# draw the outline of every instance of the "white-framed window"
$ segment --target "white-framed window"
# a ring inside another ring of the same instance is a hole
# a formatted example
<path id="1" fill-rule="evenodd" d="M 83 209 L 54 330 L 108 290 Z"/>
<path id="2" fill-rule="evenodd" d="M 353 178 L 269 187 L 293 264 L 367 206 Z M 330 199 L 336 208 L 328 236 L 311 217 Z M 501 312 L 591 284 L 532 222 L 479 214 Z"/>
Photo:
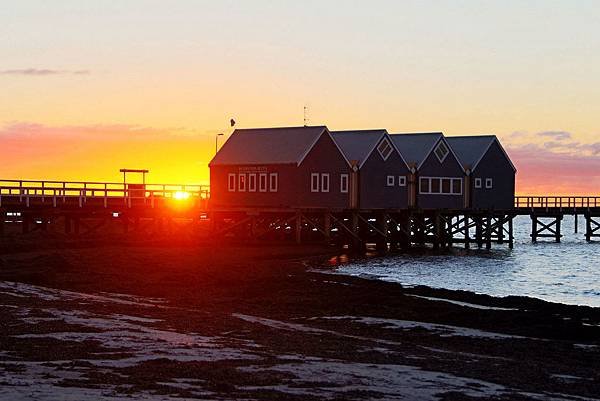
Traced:
<path id="1" fill-rule="evenodd" d="M 330 177 L 329 173 L 322 173 L 321 176 L 321 192 L 329 192 L 330 182 Z"/>
<path id="2" fill-rule="evenodd" d="M 398 176 L 398 186 L 404 187 L 405 185 L 406 187 L 406 176 Z"/>
<path id="3" fill-rule="evenodd" d="M 248 174 L 248 191 L 251 192 L 256 192 L 257 182 L 257 178 L 256 173 L 252 173 Z"/>
<path id="4" fill-rule="evenodd" d="M 452 178 L 452 194 L 456 194 L 461 195 L 462 193 L 462 188 L 463 180 L 461 179 Z"/>
<path id="5" fill-rule="evenodd" d="M 423 194 L 456 195 L 462 195 L 462 178 L 442 177 L 421 177 L 419 183 L 419 193 Z"/>
<path id="6" fill-rule="evenodd" d="M 434 152 L 440 163 L 442 163 L 448 155 L 449 154 L 449 150 L 445 143 L 441 140 L 437 145 L 434 151 Z"/>
<path id="7" fill-rule="evenodd" d="M 343 193 L 348 193 L 349 183 L 349 175 L 347 174 L 341 174 L 340 177 L 340 192 Z"/>
<path id="8" fill-rule="evenodd" d="M 267 173 L 260 173 L 259 178 L 259 191 L 262 192 L 267 192 Z"/>
<path id="9" fill-rule="evenodd" d="M 236 174 L 234 173 L 229 173 L 228 176 L 228 191 L 231 192 L 235 192 L 236 188 Z"/>
<path id="10" fill-rule="evenodd" d="M 391 175 L 388 175 L 386 179 L 386 182 L 387 186 L 394 186 L 395 184 L 395 176 Z"/>
<path id="11" fill-rule="evenodd" d="M 269 191 L 272 192 L 277 192 L 278 190 L 278 173 L 270 173 L 269 176 Z"/>
<path id="12" fill-rule="evenodd" d="M 377 148 L 378 151 L 384 161 L 389 157 L 393 150 L 392 146 L 387 138 L 384 138 L 380 143 Z"/>
<path id="13" fill-rule="evenodd" d="M 319 173 L 311 173 L 311 192 L 319 192 L 320 188 L 320 177 Z"/>
<path id="14" fill-rule="evenodd" d="M 246 174 L 239 174 L 238 177 L 238 191 L 241 192 L 245 192 L 246 190 Z"/>
<path id="15" fill-rule="evenodd" d="M 491 178 L 486 178 L 485 181 L 485 188 L 488 189 L 492 189 L 493 187 L 493 179 Z"/>
<path id="16" fill-rule="evenodd" d="M 474 181 L 474 185 L 476 189 L 478 189 L 482 188 L 482 179 L 480 178 L 475 178 Z"/>

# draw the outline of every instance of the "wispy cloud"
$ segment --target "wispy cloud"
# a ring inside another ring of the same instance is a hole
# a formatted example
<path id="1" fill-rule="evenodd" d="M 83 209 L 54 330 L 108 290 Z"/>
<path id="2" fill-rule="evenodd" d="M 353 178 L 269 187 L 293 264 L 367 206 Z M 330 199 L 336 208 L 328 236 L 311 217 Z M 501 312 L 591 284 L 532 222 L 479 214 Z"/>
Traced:
<path id="1" fill-rule="evenodd" d="M 573 135 L 569 132 L 563 131 L 544 131 L 536 134 L 540 137 L 551 138 L 555 140 L 564 140 L 571 139 Z"/>
<path id="2" fill-rule="evenodd" d="M 546 131 L 535 133 L 525 133 L 521 132 L 517 135 L 511 134 L 504 137 L 507 150 L 519 170 L 517 181 L 517 191 L 522 194 L 580 194 L 591 195 L 600 194 L 600 142 L 583 142 L 576 139 L 576 135 L 566 131 Z"/>
<path id="3" fill-rule="evenodd" d="M 62 75 L 89 75 L 91 72 L 88 70 L 64 70 L 50 69 L 28 68 L 23 69 L 10 69 L 0 70 L 0 75 L 10 75 L 33 76 L 39 76 Z"/>

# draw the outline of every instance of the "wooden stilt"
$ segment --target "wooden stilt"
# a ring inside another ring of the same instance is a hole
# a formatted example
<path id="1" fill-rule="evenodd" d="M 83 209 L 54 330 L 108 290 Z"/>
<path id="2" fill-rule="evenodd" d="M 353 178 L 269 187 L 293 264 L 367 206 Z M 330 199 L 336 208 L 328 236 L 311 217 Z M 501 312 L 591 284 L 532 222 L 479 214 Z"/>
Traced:
<path id="1" fill-rule="evenodd" d="M 326 212 L 323 216 L 323 224 L 325 235 L 324 233 L 325 240 L 328 244 L 331 240 L 331 216 L 329 212 Z"/>
<path id="2" fill-rule="evenodd" d="M 508 220 L 509 240 L 509 249 L 513 249 L 514 245 L 514 241 L 513 224 L 513 216 L 509 216 Z"/>
<path id="3" fill-rule="evenodd" d="M 302 215 L 299 213 L 297 213 L 295 221 L 295 241 L 298 245 L 302 243 Z"/>
<path id="4" fill-rule="evenodd" d="M 490 215 L 489 214 L 486 218 L 486 227 L 485 236 L 486 248 L 487 250 L 491 249 L 492 239 L 492 219 Z"/>
<path id="5" fill-rule="evenodd" d="M 388 250 L 387 245 L 388 238 L 387 237 L 388 231 L 387 214 L 382 213 L 377 216 L 377 228 L 383 233 L 387 235 L 381 235 L 381 234 L 377 236 L 376 247 L 377 251 L 381 252 L 385 252 Z"/>

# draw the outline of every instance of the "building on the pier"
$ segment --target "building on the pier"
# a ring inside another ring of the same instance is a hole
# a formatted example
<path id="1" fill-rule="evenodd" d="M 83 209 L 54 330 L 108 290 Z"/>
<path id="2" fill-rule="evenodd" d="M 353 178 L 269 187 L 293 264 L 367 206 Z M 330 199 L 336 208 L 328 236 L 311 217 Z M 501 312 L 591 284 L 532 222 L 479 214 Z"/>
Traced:
<path id="1" fill-rule="evenodd" d="M 345 208 L 349 208 L 350 190 L 350 164 L 325 126 L 304 126 L 296 127 L 245 129 L 236 129 L 209 164 L 210 170 L 211 207 L 226 207 L 235 206 L 244 207 Z"/>
<path id="2" fill-rule="evenodd" d="M 466 172 L 465 177 L 465 192 L 467 206 L 473 209 L 510 209 L 514 207 L 515 184 L 516 169 L 508 155 L 495 135 L 482 135 L 478 136 L 466 136 L 446 137 L 447 141 L 460 160 Z"/>
<path id="3" fill-rule="evenodd" d="M 465 207 L 464 200 L 464 179 L 465 171 L 458 159 L 440 131 L 432 133 L 402 133 L 389 135 L 411 170 L 411 174 L 408 181 L 409 185 L 409 206 L 422 209 L 460 209 Z"/>
<path id="4" fill-rule="evenodd" d="M 351 206 L 364 209 L 401 208 L 405 210 L 408 206 L 408 178 L 410 174 L 410 170 L 385 129 L 372 130 L 333 131 L 332 136 L 352 165 L 352 169 L 350 173 L 351 183 Z"/>

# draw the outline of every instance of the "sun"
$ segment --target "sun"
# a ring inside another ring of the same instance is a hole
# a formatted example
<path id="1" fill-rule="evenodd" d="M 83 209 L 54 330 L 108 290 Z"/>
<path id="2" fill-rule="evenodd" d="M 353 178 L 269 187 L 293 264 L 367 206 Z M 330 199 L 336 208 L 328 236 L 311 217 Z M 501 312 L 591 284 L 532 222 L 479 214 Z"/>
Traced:
<path id="1" fill-rule="evenodd" d="M 190 197 L 190 193 L 185 191 L 177 191 L 173 193 L 173 198 L 179 200 L 185 200 L 189 198 Z"/>

